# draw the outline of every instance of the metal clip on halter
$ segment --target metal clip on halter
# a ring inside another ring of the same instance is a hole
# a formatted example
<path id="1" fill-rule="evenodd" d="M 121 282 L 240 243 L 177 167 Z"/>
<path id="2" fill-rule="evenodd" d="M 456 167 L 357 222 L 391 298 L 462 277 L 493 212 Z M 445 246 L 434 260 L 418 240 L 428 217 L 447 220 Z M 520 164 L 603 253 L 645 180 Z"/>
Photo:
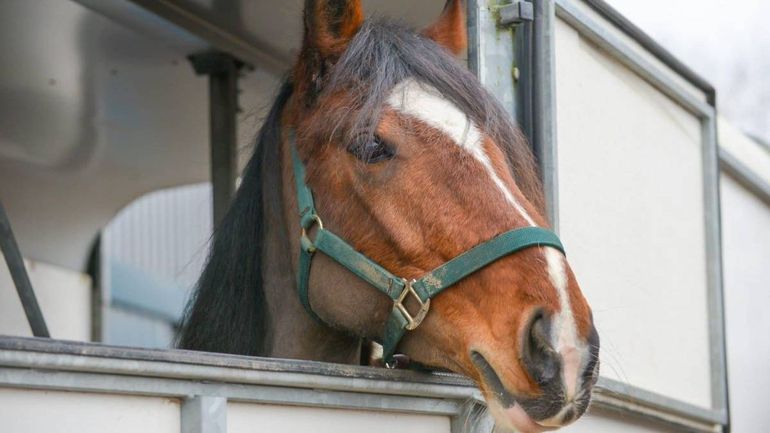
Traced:
<path id="1" fill-rule="evenodd" d="M 404 285 L 404 289 L 396 300 L 394 300 L 394 308 L 398 309 L 407 321 L 406 330 L 414 330 L 420 325 L 428 313 L 430 306 L 430 298 L 423 302 L 413 287 L 415 280 L 407 281 L 406 279 L 402 278 Z M 420 307 L 416 315 L 414 317 L 404 305 L 404 301 L 409 293 L 417 301 Z"/>
<path id="2" fill-rule="evenodd" d="M 324 230 L 323 222 L 317 214 L 312 214 L 310 222 L 306 227 L 302 227 L 301 232 L 301 236 L 300 240 L 301 246 L 307 253 L 313 253 L 317 250 L 313 242 L 308 235 L 308 231 L 315 225 L 317 225 L 319 230 Z"/>

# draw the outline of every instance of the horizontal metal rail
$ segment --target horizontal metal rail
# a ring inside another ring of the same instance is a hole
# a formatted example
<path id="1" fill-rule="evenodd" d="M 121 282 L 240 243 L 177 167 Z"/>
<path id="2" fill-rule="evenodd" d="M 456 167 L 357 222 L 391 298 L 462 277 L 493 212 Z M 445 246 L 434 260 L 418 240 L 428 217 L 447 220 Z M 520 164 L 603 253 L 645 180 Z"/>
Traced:
<path id="1" fill-rule="evenodd" d="M 724 149 L 719 150 L 720 167 L 723 171 L 732 177 L 766 204 L 770 206 L 770 184 L 758 175 L 746 165 L 728 151 Z"/>
<path id="2" fill-rule="evenodd" d="M 200 395 L 225 397 L 230 401 L 299 406 L 388 411 L 408 413 L 447 415 L 451 416 L 460 413 L 462 402 L 472 397 L 424 397 L 395 394 L 381 394 L 354 387 L 356 391 L 342 391 L 310 386 L 263 385 L 243 383 L 219 382 L 215 376 L 200 380 L 190 379 L 149 376 L 133 376 L 116 373 L 93 373 L 81 371 L 57 371 L 0 367 L 0 386 L 57 390 L 155 396 L 174 398 L 184 398 L 191 395 Z M 336 378 L 340 388 L 344 379 Z M 281 373 L 270 373 L 277 376 Z"/>
<path id="3" fill-rule="evenodd" d="M 139 22 L 156 30 L 160 21 L 162 27 L 167 27 L 163 32 L 164 36 L 174 40 L 184 47 L 192 41 L 206 45 L 205 48 L 223 51 L 250 65 L 259 67 L 278 75 L 284 74 L 290 65 L 291 57 L 259 43 L 254 37 L 236 29 L 223 27 L 207 18 L 205 9 L 190 2 L 180 2 L 172 0 L 74 0 L 83 5 L 106 16 L 122 19 L 132 23 Z M 146 16 L 136 12 L 137 6 L 140 10 L 150 12 Z M 185 55 L 194 54 L 194 52 L 189 52 Z"/>
<path id="4" fill-rule="evenodd" d="M 212 44 L 212 48 L 228 53 L 242 61 L 280 74 L 284 73 L 289 64 L 289 59 L 283 55 L 259 45 L 246 36 L 213 23 L 204 17 L 202 11 L 193 9 L 193 5 L 182 6 L 179 2 L 167 0 L 129 0 Z"/>
<path id="5" fill-rule="evenodd" d="M 235 401 L 390 411 L 458 416 L 469 404 L 483 404 L 482 394 L 469 379 L 455 374 L 435 372 L 430 373 L 294 360 L 272 359 L 176 350 L 140 349 L 18 337 L 0 337 L 0 386 L 159 396 L 185 398 L 191 395 L 220 396 Z M 650 420 L 690 431 L 712 432 L 718 421 L 709 411 L 611 380 L 600 379 L 594 393 L 593 406 L 600 408 Z"/>
<path id="6" fill-rule="evenodd" d="M 608 52 L 614 57 L 656 88 L 673 99 L 688 111 L 699 117 L 714 116 L 715 111 L 714 107 L 699 100 L 672 80 L 658 68 L 654 67 L 648 60 L 628 47 L 615 35 L 599 24 L 573 4 L 571 0 L 556 0 L 556 15 L 574 27 L 589 40 Z"/>
<path id="7" fill-rule="evenodd" d="M 682 77 L 706 94 L 709 105 L 716 106 L 716 90 L 709 82 L 677 58 L 632 22 L 612 8 L 605 0 L 583 0 L 587 5 L 598 13 L 617 28 L 639 44 L 643 48 L 668 67 Z"/>

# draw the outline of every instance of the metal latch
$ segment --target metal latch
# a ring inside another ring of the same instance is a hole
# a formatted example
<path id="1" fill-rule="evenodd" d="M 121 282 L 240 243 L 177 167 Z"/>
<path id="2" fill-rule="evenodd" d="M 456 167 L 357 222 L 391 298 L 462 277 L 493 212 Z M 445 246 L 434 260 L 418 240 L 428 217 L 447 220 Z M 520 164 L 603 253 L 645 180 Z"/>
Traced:
<path id="1" fill-rule="evenodd" d="M 505 26 L 517 24 L 534 20 L 534 8 L 532 2 L 524 0 L 515 0 L 510 4 L 502 6 L 499 10 L 499 24 Z"/>

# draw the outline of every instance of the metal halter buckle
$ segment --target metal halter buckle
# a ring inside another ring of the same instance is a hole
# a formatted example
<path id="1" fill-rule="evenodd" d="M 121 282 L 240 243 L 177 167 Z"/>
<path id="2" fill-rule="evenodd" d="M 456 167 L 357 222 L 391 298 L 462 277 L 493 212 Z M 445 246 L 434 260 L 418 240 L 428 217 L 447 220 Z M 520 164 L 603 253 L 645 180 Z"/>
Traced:
<path id="1" fill-rule="evenodd" d="M 405 286 L 404 289 L 399 296 L 394 302 L 394 307 L 398 309 L 407 320 L 406 330 L 414 330 L 419 326 L 428 313 L 430 305 L 430 299 L 424 302 L 420 298 L 413 287 L 414 280 L 408 281 L 402 278 Z M 419 303 L 420 307 L 416 315 L 414 316 L 407 310 L 403 303 L 409 293 Z"/>

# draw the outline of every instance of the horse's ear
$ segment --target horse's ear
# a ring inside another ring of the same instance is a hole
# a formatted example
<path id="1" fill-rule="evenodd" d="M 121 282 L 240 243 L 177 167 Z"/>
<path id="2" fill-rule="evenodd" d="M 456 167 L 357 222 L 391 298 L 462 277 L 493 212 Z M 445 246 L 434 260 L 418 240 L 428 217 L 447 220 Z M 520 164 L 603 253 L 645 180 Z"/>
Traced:
<path id="1" fill-rule="evenodd" d="M 315 94 L 321 90 L 324 77 L 329 68 L 333 65 L 345 50 L 349 42 L 356 34 L 364 20 L 362 11 L 361 0 L 305 0 L 304 13 L 304 33 L 303 44 L 295 71 L 295 83 L 301 87 L 305 84 L 311 84 L 308 90 Z"/>
<path id="2" fill-rule="evenodd" d="M 467 41 L 466 14 L 463 0 L 447 0 L 442 13 L 436 22 L 423 30 L 422 34 L 444 47 L 452 53 L 457 56 L 461 55 L 467 47 Z"/>

